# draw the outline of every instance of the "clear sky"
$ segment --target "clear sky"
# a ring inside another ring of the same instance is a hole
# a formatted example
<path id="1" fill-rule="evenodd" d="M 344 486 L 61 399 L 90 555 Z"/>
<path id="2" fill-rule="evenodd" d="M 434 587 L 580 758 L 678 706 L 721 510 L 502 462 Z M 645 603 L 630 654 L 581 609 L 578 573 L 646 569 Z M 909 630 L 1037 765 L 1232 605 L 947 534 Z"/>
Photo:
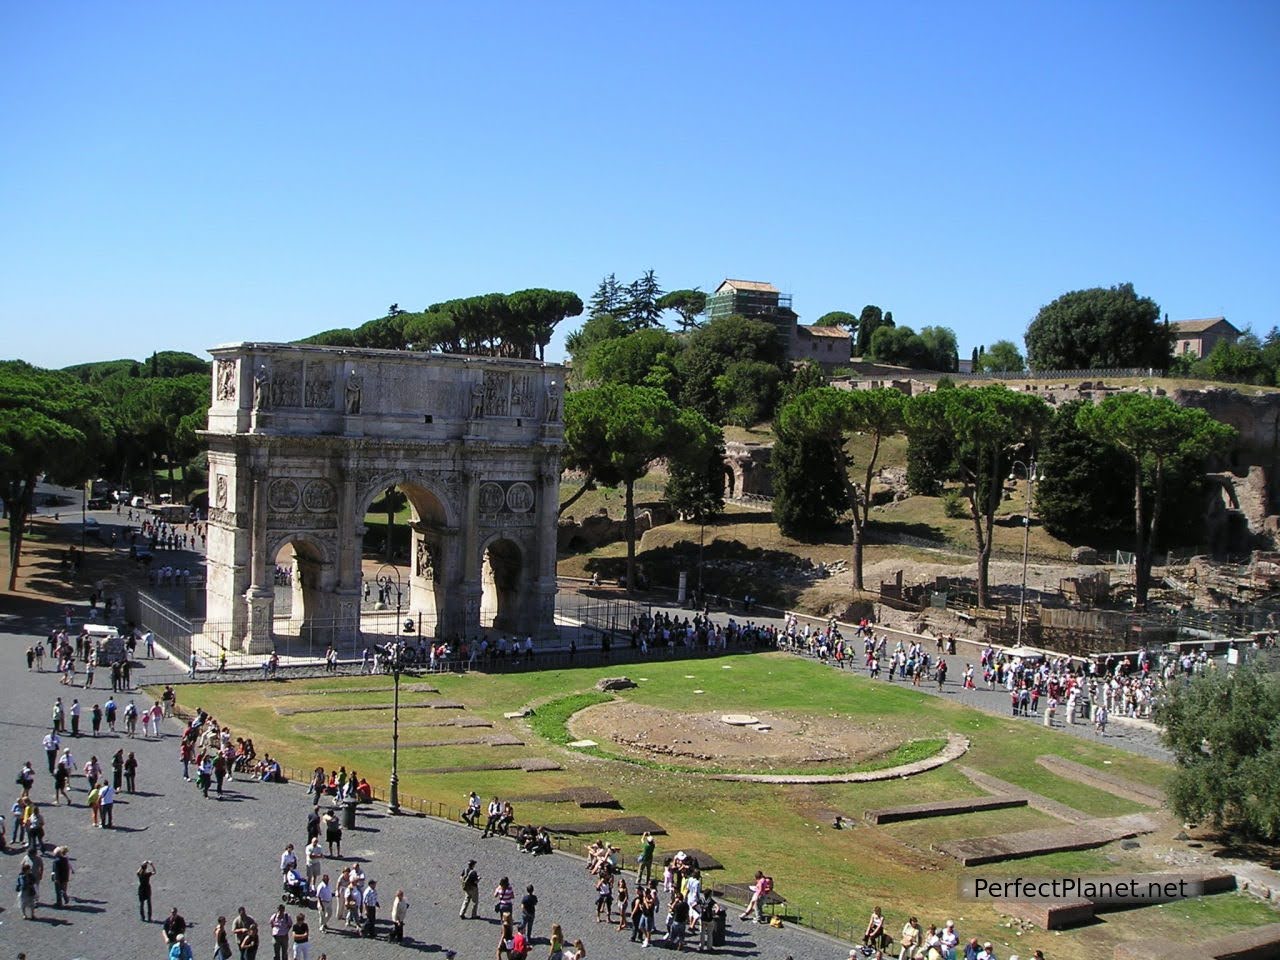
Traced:
<path id="1" fill-rule="evenodd" d="M 724 277 L 767 280 L 792 293 L 803 321 L 877 302 L 907 326 L 951 325 L 962 348 L 1020 336 L 1038 308 L 1066 290 L 1131 281 L 1175 319 L 1219 315 L 1263 332 L 1280 320 L 1280 3 L 1250 3 L 711 3 L 337 3 L 4 3 L 0 15 L 0 354 L 52 366 L 249 339 L 286 340 L 453 297 L 545 285 L 589 294 L 606 272 L 627 281 L 652 266 L 665 287 L 713 287 Z"/>

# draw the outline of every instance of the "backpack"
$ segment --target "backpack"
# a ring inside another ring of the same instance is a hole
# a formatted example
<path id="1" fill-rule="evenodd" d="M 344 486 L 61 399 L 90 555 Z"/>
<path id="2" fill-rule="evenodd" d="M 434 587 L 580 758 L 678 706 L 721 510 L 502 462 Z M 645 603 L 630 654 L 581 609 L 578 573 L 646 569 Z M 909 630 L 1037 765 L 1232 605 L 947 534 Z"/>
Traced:
<path id="1" fill-rule="evenodd" d="M 760 879 L 759 892 L 762 895 L 772 893 L 774 888 L 774 882 L 772 877 L 765 876 Z"/>
<path id="2" fill-rule="evenodd" d="M 513 935 L 511 943 L 510 953 L 513 960 L 521 960 L 526 955 L 528 946 L 523 933 L 517 930 Z"/>

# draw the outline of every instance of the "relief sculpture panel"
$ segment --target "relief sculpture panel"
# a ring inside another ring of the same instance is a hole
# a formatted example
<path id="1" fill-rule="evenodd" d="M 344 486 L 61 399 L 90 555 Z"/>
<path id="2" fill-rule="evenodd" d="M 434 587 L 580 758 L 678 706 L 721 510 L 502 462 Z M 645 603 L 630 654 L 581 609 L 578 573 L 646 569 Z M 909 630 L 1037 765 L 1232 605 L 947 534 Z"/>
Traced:
<path id="1" fill-rule="evenodd" d="M 279 361 L 273 365 L 271 380 L 271 405 L 276 408 L 285 407 L 300 407 L 302 403 L 301 389 L 302 373 L 302 366 L 300 361 Z"/>
<path id="2" fill-rule="evenodd" d="M 483 416 L 505 417 L 510 415 L 510 374 L 499 371 L 485 371 L 483 385 Z"/>

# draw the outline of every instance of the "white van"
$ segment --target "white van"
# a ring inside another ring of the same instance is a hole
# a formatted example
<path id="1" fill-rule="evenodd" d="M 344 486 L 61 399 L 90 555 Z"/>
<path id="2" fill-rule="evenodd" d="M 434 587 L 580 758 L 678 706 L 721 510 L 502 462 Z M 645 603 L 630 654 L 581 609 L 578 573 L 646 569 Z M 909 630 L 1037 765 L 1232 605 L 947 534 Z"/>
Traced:
<path id="1" fill-rule="evenodd" d="M 134 496 L 129 503 L 130 507 L 135 508 L 145 508 L 147 504 L 146 498 L 142 496 Z"/>

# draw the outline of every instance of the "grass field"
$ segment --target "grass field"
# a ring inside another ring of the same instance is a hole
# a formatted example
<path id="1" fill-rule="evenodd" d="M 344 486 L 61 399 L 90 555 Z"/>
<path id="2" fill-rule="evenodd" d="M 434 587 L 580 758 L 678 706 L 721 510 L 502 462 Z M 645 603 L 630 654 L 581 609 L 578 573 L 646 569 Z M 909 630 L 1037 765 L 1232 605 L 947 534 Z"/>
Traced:
<path id="1" fill-rule="evenodd" d="M 400 770 L 402 795 L 460 808 L 470 788 L 486 796 L 517 797 L 592 783 L 610 790 L 629 814 L 650 816 L 667 828 L 658 852 L 694 845 L 713 853 L 727 866 L 715 879 L 744 879 L 759 867 L 773 874 L 793 913 L 826 927 L 863 922 L 872 903 L 880 903 L 898 925 L 909 911 L 931 921 L 962 916 L 964 927 L 1000 943 L 1013 935 L 992 907 L 956 900 L 957 865 L 929 849 L 938 840 L 1053 824 L 1030 809 L 978 814 L 874 829 L 861 820 L 866 809 L 981 793 L 950 764 L 916 777 L 867 784 L 779 785 L 719 781 L 653 764 L 614 760 L 608 748 L 586 752 L 566 748 L 566 720 L 574 709 L 597 702 L 595 680 L 619 672 L 616 667 L 501 675 L 443 675 L 412 682 L 436 685 L 441 693 L 402 692 Z M 822 723 L 876 724 L 900 731 L 904 741 L 937 738 L 954 731 L 972 739 L 963 762 L 1092 814 L 1109 816 L 1141 810 L 1139 805 L 1052 774 L 1033 762 L 1042 753 L 1053 753 L 1159 785 L 1170 772 L 1163 764 L 977 711 L 903 687 L 871 682 L 780 653 L 640 664 L 627 670 L 639 685 L 618 695 L 639 704 L 679 711 L 805 714 Z M 183 690 L 186 706 L 204 708 L 296 769 L 354 767 L 376 784 L 384 784 L 390 760 L 390 682 L 382 678 L 342 678 L 324 681 L 214 685 Z M 1219 895 L 1198 903 L 1130 911 L 1122 922 L 1098 924 L 1053 938 L 1045 950 L 1053 958 L 1099 957 L 1132 930 L 1190 938 L 1276 919 L 1270 908 L 1238 895 Z M 1138 852 L 1110 848 L 1020 861 L 1021 874 L 1158 869 L 1144 845 Z M 565 769 L 542 773 L 511 771 L 437 773 L 437 768 L 528 756 L 556 759 Z M 515 802 L 518 822 L 599 820 L 596 812 L 564 804 Z M 493 728 L 434 726 L 460 712 L 413 708 L 443 697 L 466 705 L 463 714 L 484 718 Z M 432 743 L 495 734 L 514 735 L 523 747 Z M 836 812 L 855 819 L 855 827 L 838 832 L 829 827 Z M 505 720 L 503 712 L 534 706 L 530 720 Z M 346 687 L 384 686 L 384 692 L 324 693 Z M 631 856 L 637 839 L 611 836 Z M 384 709 L 344 711 L 345 706 L 386 704 Z M 1014 951 L 1030 952 L 1024 936 Z M 287 712 L 318 707 L 324 712 Z"/>

